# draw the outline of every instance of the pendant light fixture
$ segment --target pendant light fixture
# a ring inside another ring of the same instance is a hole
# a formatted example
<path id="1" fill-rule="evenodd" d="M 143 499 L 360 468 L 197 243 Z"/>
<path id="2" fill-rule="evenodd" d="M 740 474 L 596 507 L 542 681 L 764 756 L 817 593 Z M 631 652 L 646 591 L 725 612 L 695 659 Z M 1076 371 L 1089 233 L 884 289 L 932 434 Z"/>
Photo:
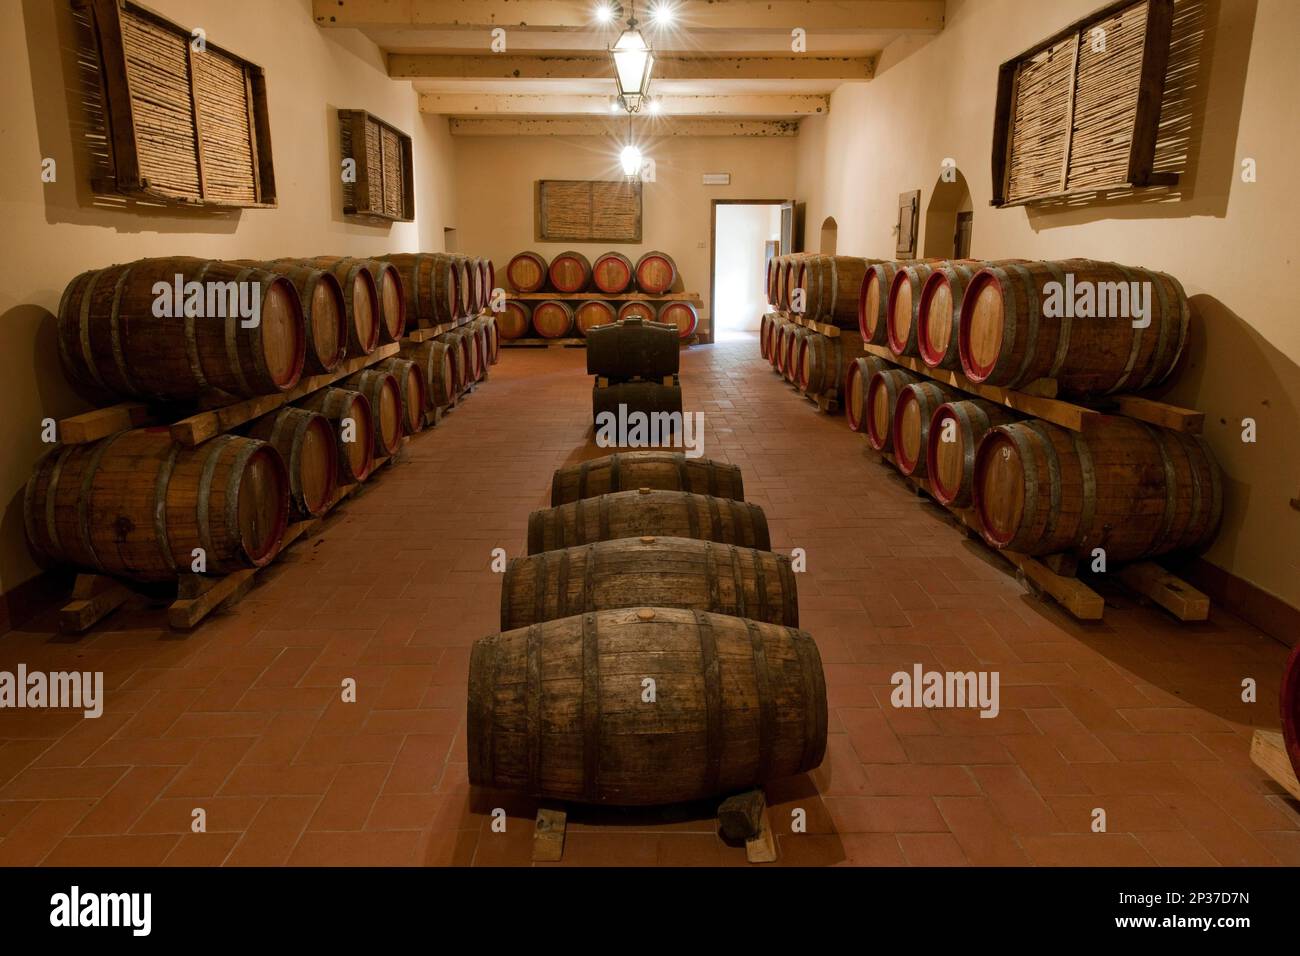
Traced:
<path id="1" fill-rule="evenodd" d="M 629 4 L 630 14 L 626 28 L 609 51 L 613 64 L 620 103 L 629 114 L 637 112 L 648 95 L 654 61 L 653 52 L 638 28 L 634 4 Z"/>

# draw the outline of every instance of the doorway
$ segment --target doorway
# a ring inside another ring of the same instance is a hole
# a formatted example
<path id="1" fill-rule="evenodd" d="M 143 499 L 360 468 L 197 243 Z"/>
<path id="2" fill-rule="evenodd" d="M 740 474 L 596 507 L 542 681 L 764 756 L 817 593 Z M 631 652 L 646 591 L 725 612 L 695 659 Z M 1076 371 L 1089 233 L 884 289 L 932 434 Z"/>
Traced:
<path id="1" fill-rule="evenodd" d="M 781 212 L 784 200 L 712 200 L 710 312 L 710 342 L 736 341 L 756 335 L 764 312 L 768 310 L 765 288 L 767 260 L 774 252 L 779 254 L 791 251 L 780 247 L 782 227 Z"/>

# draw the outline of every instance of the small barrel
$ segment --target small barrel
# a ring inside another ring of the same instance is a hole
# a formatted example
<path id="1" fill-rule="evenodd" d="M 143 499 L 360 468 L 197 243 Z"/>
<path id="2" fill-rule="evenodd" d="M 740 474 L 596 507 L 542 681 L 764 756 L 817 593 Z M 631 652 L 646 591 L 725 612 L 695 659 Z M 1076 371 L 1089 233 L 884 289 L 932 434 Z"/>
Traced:
<path id="1" fill-rule="evenodd" d="M 256 420 L 247 429 L 248 437 L 264 441 L 276 449 L 286 467 L 291 511 L 295 518 L 306 519 L 322 515 L 333 500 L 338 484 L 338 462 L 333 424 L 320 413 L 293 406 L 285 406 Z"/>
<path id="2" fill-rule="evenodd" d="M 299 400 L 298 407 L 318 412 L 330 421 L 334 427 L 338 466 L 338 481 L 341 486 L 366 480 L 374 469 L 374 423 L 369 400 L 360 392 L 338 387 L 328 387 Z"/>
<path id="3" fill-rule="evenodd" d="M 348 356 L 353 357 L 372 353 L 380 344 L 383 324 L 382 307 L 374 273 L 368 265 L 368 260 L 333 256 L 325 256 L 302 260 L 276 260 L 282 263 L 306 264 L 331 271 L 340 283 L 347 309 L 348 325 Z"/>
<path id="4" fill-rule="evenodd" d="M 591 279 L 591 264 L 585 256 L 578 252 L 570 250 L 559 254 L 551 261 L 548 272 L 552 287 L 562 293 L 576 293 L 586 289 Z"/>
<path id="5" fill-rule="evenodd" d="M 416 365 L 423 375 L 426 406 L 426 410 L 449 405 L 456 395 L 451 353 L 453 347 L 441 340 L 431 340 L 404 346 L 399 354 Z"/>
<path id="6" fill-rule="evenodd" d="M 526 337 L 530 334 L 532 327 L 532 306 L 527 302 L 515 299 L 508 299 L 505 303 L 505 308 L 498 316 L 498 327 L 500 336 L 503 340 L 510 341 Z"/>
<path id="7" fill-rule="evenodd" d="M 549 266 L 546 259 L 538 252 L 526 251 L 517 254 L 511 258 L 506 267 L 506 278 L 515 293 L 532 293 L 542 290 L 547 282 Z"/>
<path id="8" fill-rule="evenodd" d="M 374 421 L 373 438 L 374 455 L 379 458 L 389 457 L 397 451 L 403 434 L 403 416 L 401 389 L 395 377 L 389 372 L 372 367 L 356 373 L 340 382 L 340 387 L 353 390 L 365 396 L 370 406 Z"/>
<path id="9" fill-rule="evenodd" d="M 657 322 L 657 310 L 653 304 L 645 301 L 634 300 L 625 302 L 620 306 L 617 315 L 619 321 L 630 319 L 638 319 L 644 322 Z"/>
<path id="10" fill-rule="evenodd" d="M 424 372 L 414 361 L 401 357 L 393 357 L 375 364 L 372 368 L 392 375 L 398 386 L 403 429 L 404 433 L 412 435 L 423 431 L 426 409 L 429 405 Z"/>
<path id="11" fill-rule="evenodd" d="M 698 313 L 696 308 L 692 303 L 684 301 L 671 301 L 660 304 L 657 314 L 657 319 L 660 323 L 676 327 L 680 339 L 684 340 L 688 339 L 695 334 L 698 324 Z"/>
<path id="12" fill-rule="evenodd" d="M 844 402 L 847 422 L 851 430 L 862 433 L 867 427 L 868 413 L 866 404 L 871 378 L 878 372 L 895 368 L 892 364 L 881 358 L 871 355 L 855 358 L 849 365 L 846 372 L 844 390 Z"/>
<path id="13" fill-rule="evenodd" d="M 638 607 L 573 616 L 479 639 L 470 652 L 466 729 L 468 779 L 472 786 L 518 791 L 533 797 L 576 803 L 628 806 L 675 804 L 739 792 L 817 768 L 824 758 L 828 723 L 825 677 L 814 640 L 802 631 L 728 616 L 666 608 Z M 641 704 L 646 675 L 657 675 L 657 704 Z"/>
<path id="14" fill-rule="evenodd" d="M 655 381 L 595 383 L 592 394 L 593 422 L 597 430 L 602 426 L 601 415 L 610 415 L 615 423 L 634 413 L 640 413 L 650 416 L 678 416 L 676 420 L 659 421 L 653 420 L 646 424 L 649 429 L 647 443 L 651 445 L 669 444 L 674 430 L 679 426 L 683 409 L 681 388 L 675 377 L 671 385 Z"/>
<path id="15" fill-rule="evenodd" d="M 580 336 L 586 336 L 589 330 L 598 326 L 610 325 L 616 321 L 616 313 L 614 308 L 609 302 L 602 300 L 588 300 L 581 303 L 574 312 L 574 321 L 576 330 Z"/>
<path id="16" fill-rule="evenodd" d="M 865 406 L 866 436 L 871 447 L 878 451 L 892 451 L 892 428 L 894 414 L 901 391 L 909 385 L 921 380 L 902 369 L 894 369 L 876 372 L 868 382 Z"/>
<path id="17" fill-rule="evenodd" d="M 592 330 L 587 339 L 587 373 L 617 380 L 636 378 L 657 379 L 679 373 L 680 351 L 676 330 L 654 322 L 644 322 L 638 319 L 630 319 Z"/>
<path id="18" fill-rule="evenodd" d="M 763 509 L 751 503 L 684 492 L 642 489 L 602 495 L 530 513 L 528 525 L 528 553 L 533 554 L 601 541 L 644 536 L 684 537 L 771 551 L 768 525 Z"/>
<path id="19" fill-rule="evenodd" d="M 795 580 L 787 555 L 688 538 L 647 536 L 603 541 L 510 560 L 502 582 L 501 629 L 506 630 L 578 614 L 631 606 L 673 607 L 726 614 L 774 624 L 798 626 L 798 605 Z"/>
<path id="20" fill-rule="evenodd" d="M 897 467 L 903 475 L 928 476 L 928 436 L 934 414 L 938 406 L 961 399 L 961 393 L 952 388 L 934 381 L 923 380 L 902 388 L 894 411 L 891 441 Z"/>
<path id="21" fill-rule="evenodd" d="M 572 334 L 574 323 L 573 309 L 568 303 L 558 300 L 549 300 L 538 303 L 533 309 L 532 318 L 533 329 L 544 338 L 562 338 Z"/>
<path id="22" fill-rule="evenodd" d="M 284 276 L 292 282 L 297 290 L 303 311 L 306 342 L 304 372 L 314 374 L 332 371 L 347 354 L 347 307 L 340 284 L 333 273 L 319 268 L 288 262 L 279 263 L 257 260 L 237 260 L 234 264 L 266 269 Z"/>
<path id="23" fill-rule="evenodd" d="M 632 261 L 618 251 L 610 251 L 599 256 L 592 265 L 591 280 L 595 287 L 605 294 L 616 295 L 626 292 L 633 282 L 634 274 Z"/>
<path id="24" fill-rule="evenodd" d="M 940 503 L 953 508 L 966 508 L 971 504 L 975 453 L 985 434 L 995 426 L 1013 421 L 1016 417 L 1000 405 L 980 399 L 964 399 L 946 402 L 935 410 L 928 431 L 928 475 L 932 493 Z"/>
<path id="25" fill-rule="evenodd" d="M 562 467 L 553 474 L 551 504 L 555 506 L 603 494 L 642 488 L 682 491 L 744 501 L 742 474 L 737 466 L 704 458 L 687 458 L 684 453 L 665 451 L 619 452 L 618 453 Z"/>
<path id="26" fill-rule="evenodd" d="M 651 251 L 642 255 L 638 260 L 635 267 L 636 285 L 640 291 L 649 295 L 658 295 L 671 291 L 677 279 L 677 268 L 671 256 L 661 251 Z"/>

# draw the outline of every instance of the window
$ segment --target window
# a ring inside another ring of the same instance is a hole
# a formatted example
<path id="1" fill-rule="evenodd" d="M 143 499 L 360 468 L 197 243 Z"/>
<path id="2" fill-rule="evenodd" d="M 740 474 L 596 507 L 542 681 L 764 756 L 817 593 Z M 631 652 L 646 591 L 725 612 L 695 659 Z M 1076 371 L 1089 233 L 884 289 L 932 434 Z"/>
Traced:
<path id="1" fill-rule="evenodd" d="M 414 202 L 412 156 L 412 142 L 410 136 L 363 110 L 341 108 L 338 112 L 342 158 L 354 162 L 350 177 L 345 177 L 343 185 L 343 210 L 345 214 L 392 221 L 414 221 Z"/>

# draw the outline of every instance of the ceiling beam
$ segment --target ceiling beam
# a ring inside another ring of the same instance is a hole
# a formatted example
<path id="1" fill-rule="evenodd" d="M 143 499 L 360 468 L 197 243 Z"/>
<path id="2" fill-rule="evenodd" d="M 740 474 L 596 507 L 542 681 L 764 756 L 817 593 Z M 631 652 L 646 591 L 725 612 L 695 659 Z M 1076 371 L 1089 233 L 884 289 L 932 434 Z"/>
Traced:
<path id="1" fill-rule="evenodd" d="M 419 97 L 420 111 L 424 113 L 460 116 L 474 114 L 560 115 L 594 115 L 611 114 L 612 96 L 573 94 L 456 93 L 422 92 Z M 737 95 L 661 96 L 655 98 L 662 108 L 660 115 L 673 116 L 795 116 L 826 114 L 829 110 L 829 97 L 824 95 L 780 94 L 735 94 Z"/>
<path id="2" fill-rule="evenodd" d="M 943 28 L 945 0 L 674 0 L 675 17 L 673 25 L 665 30 L 733 30 L 789 32 L 800 27 L 809 33 L 820 32 L 876 30 L 902 32 L 937 32 Z M 410 27 L 490 30 L 495 27 L 540 30 L 607 30 L 615 33 L 615 28 L 596 24 L 593 15 L 596 0 L 312 0 L 314 20 L 321 26 L 364 29 Z"/>
<path id="3" fill-rule="evenodd" d="M 570 79 L 611 79 L 612 69 L 609 56 L 605 53 L 593 55 L 554 55 L 486 54 L 482 55 L 388 54 L 389 77 L 419 79 L 496 79 L 519 80 Z M 655 80 L 701 80 L 705 79 L 740 80 L 815 80 L 848 81 L 869 79 L 873 76 L 876 58 L 872 56 L 660 56 L 655 57 L 654 74 Z"/>
<path id="4" fill-rule="evenodd" d="M 613 118 L 532 118 L 474 117 L 449 119 L 449 129 L 453 136 L 593 136 L 625 139 L 627 131 L 626 122 Z M 751 120 L 695 117 L 679 118 L 655 119 L 651 132 L 642 136 L 648 140 L 666 137 L 792 137 L 797 135 L 799 124 L 797 120 Z"/>

